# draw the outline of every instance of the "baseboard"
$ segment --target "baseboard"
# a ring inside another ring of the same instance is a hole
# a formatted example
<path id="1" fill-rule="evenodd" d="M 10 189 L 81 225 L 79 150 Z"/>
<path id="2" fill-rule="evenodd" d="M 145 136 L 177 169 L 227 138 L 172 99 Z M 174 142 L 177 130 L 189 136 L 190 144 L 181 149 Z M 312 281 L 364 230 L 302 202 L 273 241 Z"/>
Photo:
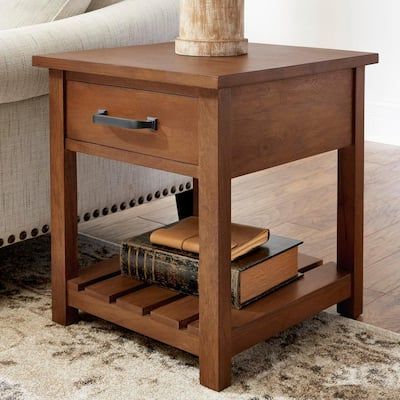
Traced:
<path id="1" fill-rule="evenodd" d="M 382 143 L 396 145 L 400 145 L 400 104 L 393 103 L 373 102 L 368 102 L 366 105 L 365 121 L 366 125 L 366 140 Z"/>

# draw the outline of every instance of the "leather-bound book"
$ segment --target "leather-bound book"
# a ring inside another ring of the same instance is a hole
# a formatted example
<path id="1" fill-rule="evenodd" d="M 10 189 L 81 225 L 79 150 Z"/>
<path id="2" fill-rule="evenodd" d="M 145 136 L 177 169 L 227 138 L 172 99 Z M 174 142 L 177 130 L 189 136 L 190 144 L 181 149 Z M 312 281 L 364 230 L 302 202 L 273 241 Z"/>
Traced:
<path id="1" fill-rule="evenodd" d="M 268 242 L 245 255 L 231 262 L 231 292 L 232 304 L 235 308 L 239 309 L 301 276 L 298 272 L 298 247 L 302 242 L 293 239 L 272 235 Z M 198 295 L 199 254 L 153 244 L 150 240 L 151 231 L 126 241 L 122 243 L 120 256 L 122 273 L 130 277 L 171 289 L 189 295 Z"/>
<path id="2" fill-rule="evenodd" d="M 158 229 L 152 232 L 150 236 L 150 241 L 155 244 L 195 253 L 199 254 L 199 234 L 198 217 L 189 217 L 167 227 Z M 231 259 L 232 261 L 245 254 L 255 248 L 267 242 L 269 238 L 269 230 L 251 226 L 231 223 Z"/>

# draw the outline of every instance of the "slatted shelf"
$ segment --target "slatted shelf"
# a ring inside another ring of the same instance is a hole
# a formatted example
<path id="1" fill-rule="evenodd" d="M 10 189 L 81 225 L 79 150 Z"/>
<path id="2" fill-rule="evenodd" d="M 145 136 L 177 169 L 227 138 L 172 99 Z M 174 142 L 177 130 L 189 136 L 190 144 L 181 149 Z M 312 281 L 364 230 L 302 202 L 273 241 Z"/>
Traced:
<path id="1" fill-rule="evenodd" d="M 86 287 L 85 292 L 89 295 L 97 298 L 106 302 L 110 303 L 114 302 L 118 298 L 128 294 L 145 287 L 146 285 L 141 281 L 135 280 L 123 275 L 119 275 L 109 278 Z"/>
<path id="2" fill-rule="evenodd" d="M 109 259 L 99 262 L 93 267 L 81 272 L 77 278 L 72 279 L 68 281 L 68 288 L 75 290 L 83 290 L 87 286 L 103 280 L 120 274 L 119 256 L 116 256 Z"/>
<path id="3" fill-rule="evenodd" d="M 117 305 L 122 308 L 140 315 L 147 315 L 153 310 L 184 297 L 183 295 L 164 288 L 154 286 L 150 286 L 141 290 L 119 298 L 116 301 Z"/>
<path id="4" fill-rule="evenodd" d="M 177 329 L 181 329 L 186 328 L 189 323 L 198 319 L 199 317 L 199 306 L 198 297 L 186 296 L 174 302 L 161 307 L 156 309 L 151 312 L 151 317 L 156 320 L 164 323 Z"/>
<path id="5" fill-rule="evenodd" d="M 121 275 L 119 269 L 119 259 L 115 258 L 105 262 L 98 263 L 68 283 L 68 304 L 71 306 L 191 353 L 198 356 L 199 342 L 199 306 L 197 297 L 183 295 L 161 287 L 147 286 L 142 282 Z M 307 318 L 332 305 L 349 298 L 351 286 L 350 275 L 339 272 L 334 263 L 322 264 L 321 260 L 308 256 L 300 256 L 299 261 L 299 269 L 306 271 L 303 278 L 292 283 L 241 310 L 232 309 L 232 354 L 235 354 Z M 283 313 L 286 318 L 281 318 Z"/>
<path id="6" fill-rule="evenodd" d="M 299 253 L 298 258 L 298 271 L 303 273 L 311 270 L 322 265 L 324 263 L 321 259 L 308 255 L 301 253 Z"/>

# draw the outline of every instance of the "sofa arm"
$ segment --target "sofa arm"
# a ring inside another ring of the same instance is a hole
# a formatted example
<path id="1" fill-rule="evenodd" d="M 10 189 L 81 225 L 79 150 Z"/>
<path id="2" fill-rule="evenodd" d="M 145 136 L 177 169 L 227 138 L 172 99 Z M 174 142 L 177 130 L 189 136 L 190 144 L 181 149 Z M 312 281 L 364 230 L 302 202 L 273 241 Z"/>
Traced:
<path id="1" fill-rule="evenodd" d="M 48 76 L 46 71 L 32 66 L 32 56 L 61 52 L 99 48 L 120 47 L 128 45 L 172 41 L 178 35 L 179 13 L 179 0 L 128 0 L 99 10 L 63 20 L 21 28 L 0 31 L 0 104 L 13 102 L 43 95 L 48 93 Z"/>

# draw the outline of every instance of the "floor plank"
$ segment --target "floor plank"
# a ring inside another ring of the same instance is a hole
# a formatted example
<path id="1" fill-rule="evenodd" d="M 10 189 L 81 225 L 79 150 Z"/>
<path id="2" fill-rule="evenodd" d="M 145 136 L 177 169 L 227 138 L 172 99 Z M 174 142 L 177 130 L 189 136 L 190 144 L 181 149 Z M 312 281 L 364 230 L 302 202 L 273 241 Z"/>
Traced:
<path id="1" fill-rule="evenodd" d="M 365 275 L 364 280 L 365 286 L 371 289 L 379 291 L 386 294 L 391 292 L 400 286 L 400 252 L 396 252 L 389 256 L 384 258 L 379 261 L 368 266 L 365 271 Z"/>
<path id="2" fill-rule="evenodd" d="M 140 207 L 135 207 L 124 212 L 113 214 L 84 223 L 79 226 L 80 232 L 87 234 L 91 236 L 98 237 L 104 240 L 115 243 L 120 243 L 125 239 L 138 235 L 142 233 L 156 229 L 163 226 L 162 224 L 140 218 L 135 215 Z M 156 201 L 151 205 L 157 205 Z M 160 204 L 163 200 L 159 200 Z"/>
<path id="3" fill-rule="evenodd" d="M 374 301 L 370 303 L 365 307 L 363 315 L 358 319 L 364 322 L 400 333 L 400 296 L 396 296 L 388 294 L 385 294 Z"/>

